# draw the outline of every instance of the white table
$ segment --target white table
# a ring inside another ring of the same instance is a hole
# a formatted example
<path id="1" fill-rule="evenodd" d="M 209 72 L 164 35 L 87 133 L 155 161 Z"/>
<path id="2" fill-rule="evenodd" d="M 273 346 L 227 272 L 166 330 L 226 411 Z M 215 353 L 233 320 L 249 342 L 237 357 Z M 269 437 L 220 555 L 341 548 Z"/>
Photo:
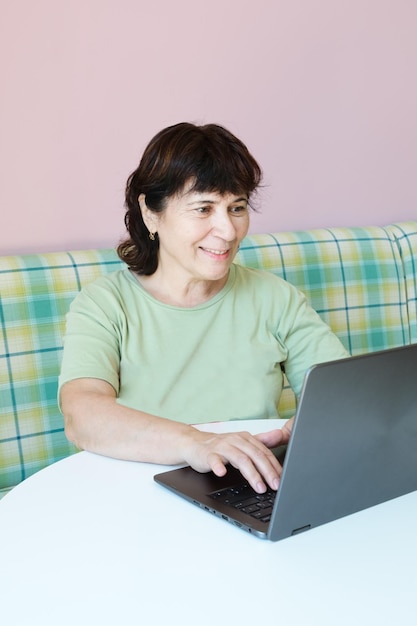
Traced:
<path id="1" fill-rule="evenodd" d="M 304 626 L 413 625 L 417 624 L 417 538 L 417 492 L 277 543 L 260 540 L 186 502 L 154 483 L 153 476 L 162 466 L 119 461 L 83 452 L 55 464 L 26 480 L 0 501 L 0 623 L 4 626 L 63 626 L 70 625 L 114 626 L 178 624 L 182 626 L 245 625 L 263 623 Z M 243 427 L 254 432 L 270 428 L 272 423 L 246 422 Z M 241 423 L 213 426 L 218 429 L 243 428 Z"/>

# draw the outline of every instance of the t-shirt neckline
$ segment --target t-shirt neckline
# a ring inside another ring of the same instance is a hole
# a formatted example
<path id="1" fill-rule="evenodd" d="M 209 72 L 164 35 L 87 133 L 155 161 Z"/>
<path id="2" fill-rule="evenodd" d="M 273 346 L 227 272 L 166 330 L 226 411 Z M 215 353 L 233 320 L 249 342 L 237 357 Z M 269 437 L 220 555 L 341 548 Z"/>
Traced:
<path id="1" fill-rule="evenodd" d="M 236 276 L 236 267 L 234 263 L 232 263 L 229 270 L 229 274 L 226 283 L 218 293 L 206 301 L 198 305 L 191 307 L 182 307 L 162 302 L 147 291 L 139 281 L 133 272 L 128 267 L 126 270 L 129 278 L 139 289 L 146 298 L 156 304 L 162 307 L 179 311 L 193 311 L 200 310 L 211 307 L 224 298 L 225 296 L 230 290 L 234 284 Z"/>

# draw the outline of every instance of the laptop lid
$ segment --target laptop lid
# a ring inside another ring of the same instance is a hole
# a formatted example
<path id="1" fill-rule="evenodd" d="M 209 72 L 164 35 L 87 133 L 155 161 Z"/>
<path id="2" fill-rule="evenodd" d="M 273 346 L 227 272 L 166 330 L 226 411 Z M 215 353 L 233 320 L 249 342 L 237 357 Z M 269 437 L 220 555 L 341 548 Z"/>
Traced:
<path id="1" fill-rule="evenodd" d="M 276 541 L 408 493 L 417 489 L 417 343 L 409 346 L 376 352 L 313 366 L 306 374 L 291 438 L 286 453 L 282 477 L 269 522 L 264 522 L 214 498 L 213 494 L 223 489 L 234 488 L 244 480 L 238 471 L 229 468 L 226 477 L 218 478 L 211 473 L 201 474 L 188 467 L 168 471 L 155 476 L 156 481 L 197 505 L 258 536 Z"/>

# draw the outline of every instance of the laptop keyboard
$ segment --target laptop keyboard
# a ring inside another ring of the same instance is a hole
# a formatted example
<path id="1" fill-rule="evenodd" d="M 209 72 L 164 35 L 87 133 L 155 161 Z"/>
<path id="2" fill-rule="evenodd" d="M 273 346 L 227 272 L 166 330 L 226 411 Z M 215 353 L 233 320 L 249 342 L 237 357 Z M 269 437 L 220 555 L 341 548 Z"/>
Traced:
<path id="1" fill-rule="evenodd" d="M 218 491 L 213 492 L 208 495 L 218 502 L 231 506 L 255 518 L 264 522 L 269 522 L 270 520 L 276 492 L 271 489 L 262 494 L 256 493 L 248 484 L 245 484 L 233 487 L 228 487 Z"/>

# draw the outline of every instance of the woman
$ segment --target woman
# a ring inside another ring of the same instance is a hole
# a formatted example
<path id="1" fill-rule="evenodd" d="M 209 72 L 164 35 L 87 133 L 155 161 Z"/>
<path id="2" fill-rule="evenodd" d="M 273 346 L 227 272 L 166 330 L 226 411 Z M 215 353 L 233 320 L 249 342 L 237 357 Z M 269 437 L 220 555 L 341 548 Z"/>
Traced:
<path id="1" fill-rule="evenodd" d="M 291 421 L 282 429 L 252 436 L 247 433 L 214 434 L 199 432 L 192 424 L 221 420 L 276 417 L 284 369 L 294 390 L 298 395 L 306 369 L 314 363 L 347 356 L 343 346 L 295 288 L 274 275 L 232 264 L 240 243 L 248 232 L 250 199 L 261 181 L 261 169 L 244 144 L 227 130 L 217 125 L 198 126 L 182 123 L 164 129 L 149 142 L 139 165 L 127 181 L 125 222 L 130 237 L 118 246 L 118 255 L 128 266 L 85 287 L 73 302 L 68 316 L 60 384 L 60 401 L 68 438 L 81 448 L 118 458 L 167 464 L 186 463 L 203 472 L 211 470 L 219 476 L 226 474 L 228 462 L 238 468 L 257 492 L 278 488 L 281 468 L 270 449 L 289 440 Z"/>

